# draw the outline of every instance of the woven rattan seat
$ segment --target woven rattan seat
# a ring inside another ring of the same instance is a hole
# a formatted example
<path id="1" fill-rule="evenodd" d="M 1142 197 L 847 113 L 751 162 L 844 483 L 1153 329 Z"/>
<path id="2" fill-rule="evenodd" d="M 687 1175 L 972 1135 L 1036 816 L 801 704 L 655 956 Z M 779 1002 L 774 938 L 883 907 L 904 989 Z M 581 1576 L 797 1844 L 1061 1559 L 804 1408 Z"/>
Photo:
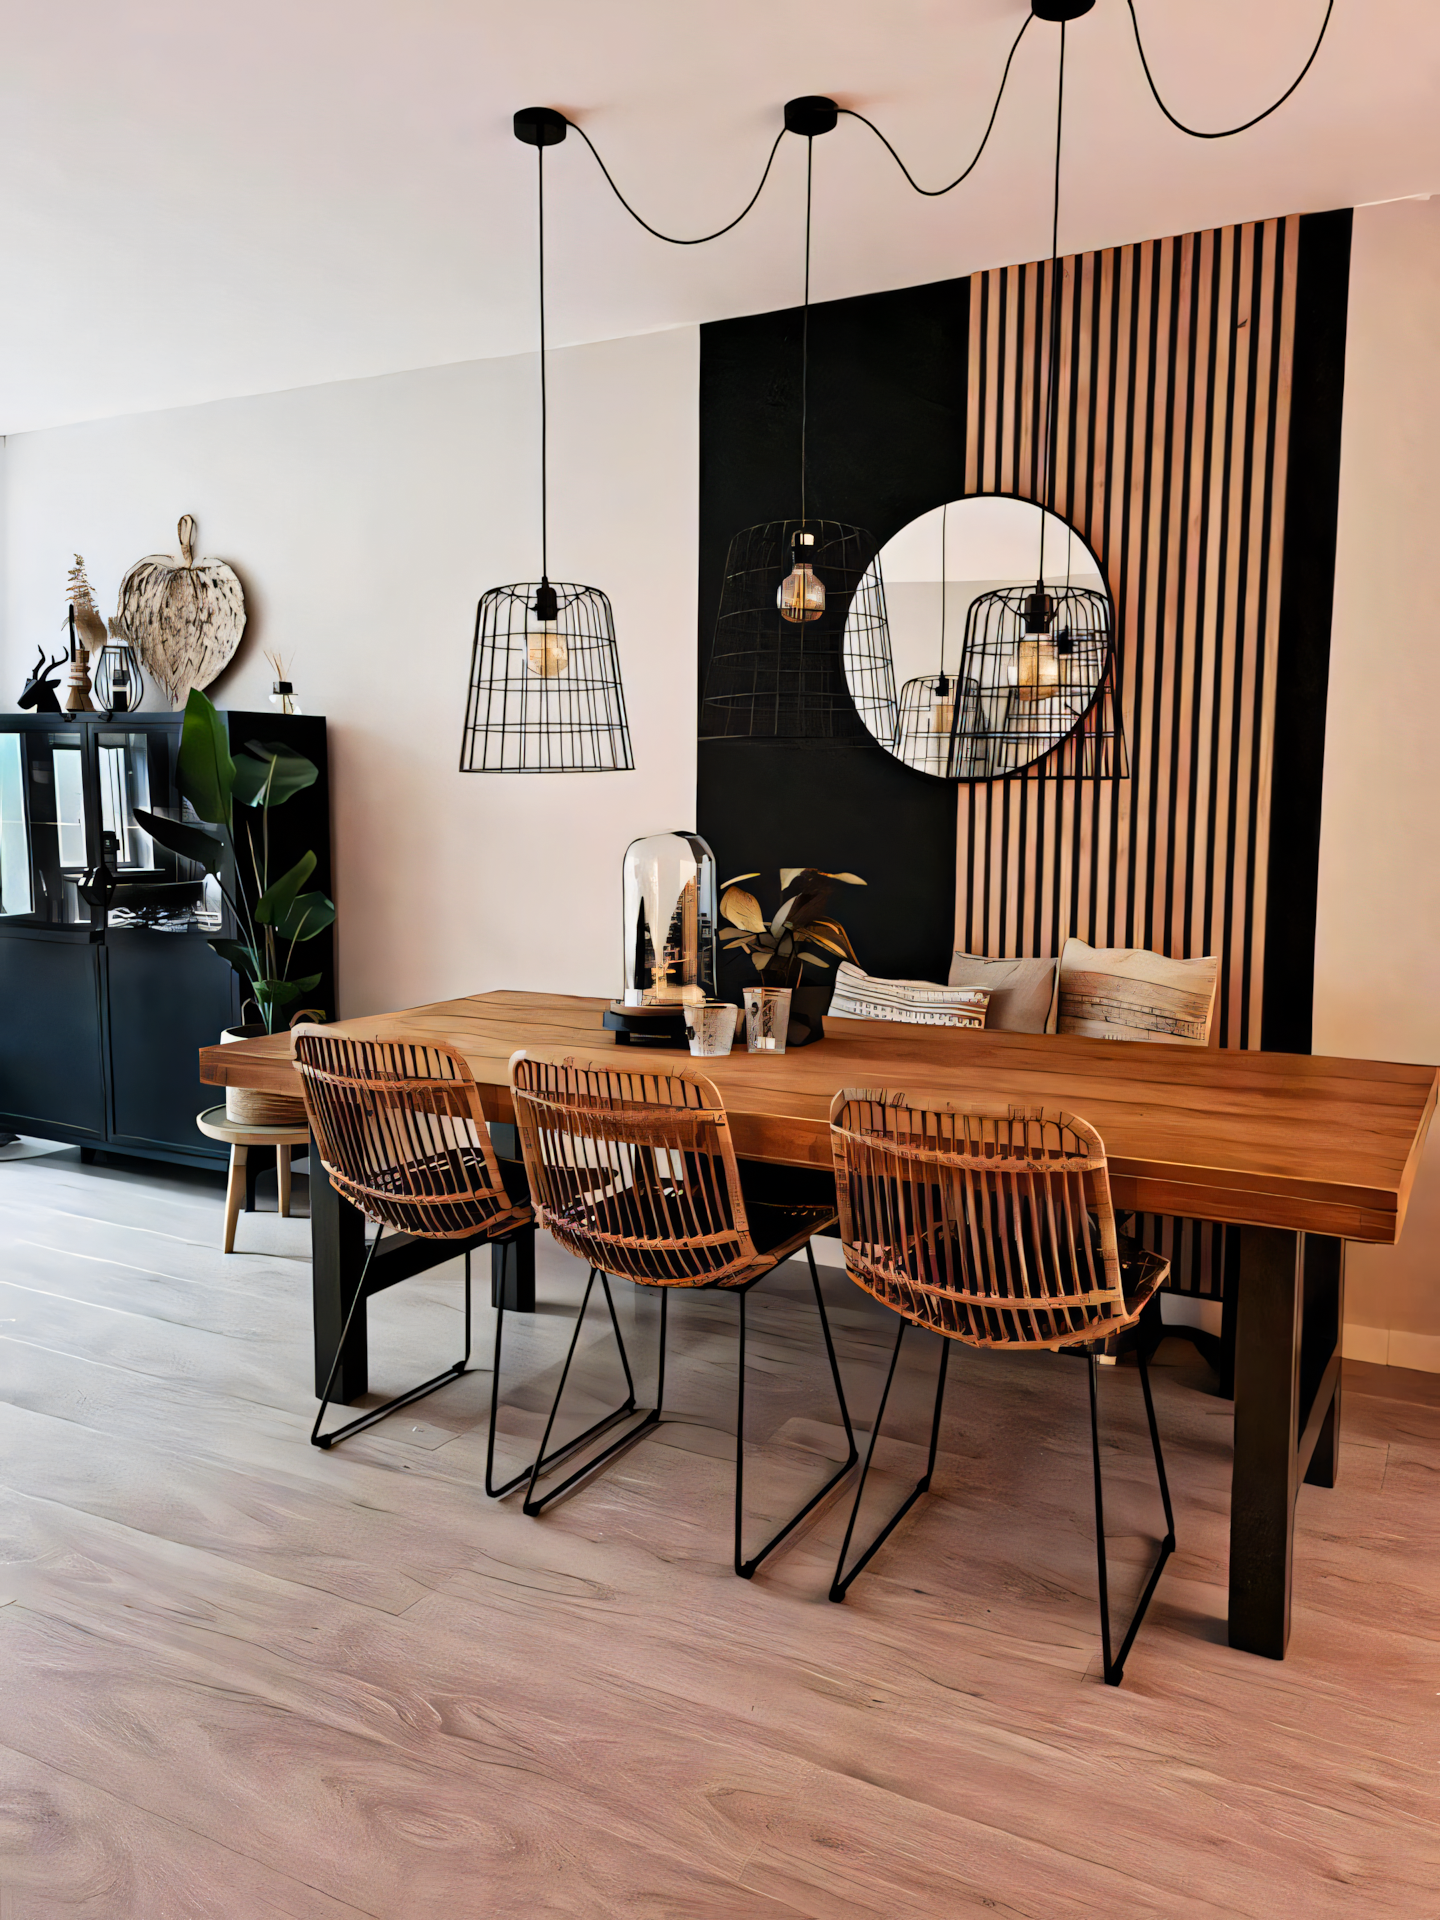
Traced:
<path id="1" fill-rule="evenodd" d="M 837 1601 L 931 1481 L 937 1453 L 950 1345 L 1080 1352 L 1088 1361 L 1105 1678 L 1115 1684 L 1174 1541 L 1173 1520 L 1143 1348 L 1136 1352 L 1166 1523 L 1160 1556 L 1118 1653 L 1112 1658 L 1098 1430 L 1097 1361 L 1103 1350 L 1134 1325 L 1168 1274 L 1168 1261 L 1117 1233 L 1103 1141 L 1092 1125 L 1072 1113 L 997 1103 L 941 1107 L 914 1104 L 890 1091 L 844 1090 L 831 1103 L 831 1131 L 842 1238 L 851 1279 L 901 1317 L 895 1348 L 831 1591 Z M 847 1571 L 846 1561 L 907 1325 L 943 1336 L 927 1470 L 902 1506 Z"/>
<path id="2" fill-rule="evenodd" d="M 471 1251 L 476 1244 L 504 1240 L 531 1223 L 529 1206 L 511 1201 L 503 1181 L 470 1069 L 457 1050 L 434 1043 L 354 1040 L 312 1025 L 294 1029 L 294 1051 L 315 1149 L 333 1187 L 378 1227 L 344 1326 L 311 1437 L 323 1449 L 447 1383 L 467 1368 L 471 1341 Z M 375 1253 L 386 1229 L 413 1237 L 465 1243 L 465 1351 L 461 1359 L 441 1374 L 326 1435 L 320 1433 L 351 1321 L 364 1302 Z"/>
<path id="3" fill-rule="evenodd" d="M 567 1358 L 526 1496 L 525 1511 L 534 1514 L 662 1419 L 669 1290 L 704 1288 L 738 1296 L 739 1339 L 734 1566 L 746 1578 L 854 1465 L 856 1452 L 810 1241 L 813 1233 L 836 1223 L 834 1208 L 755 1199 L 746 1193 L 721 1097 L 712 1082 L 697 1073 L 617 1069 L 609 1061 L 547 1060 L 521 1052 L 510 1061 L 516 1120 L 537 1221 L 590 1270 L 570 1349 L 572 1358 L 597 1277 L 630 1389 L 625 1404 L 559 1448 L 549 1446 L 571 1363 Z M 805 1250 L 827 1358 L 848 1445 L 848 1459 L 811 1500 L 757 1552 L 746 1557 L 742 1549 L 746 1303 L 749 1289 L 791 1255 Z M 660 1341 L 656 1402 L 630 1430 L 541 1495 L 539 1476 L 615 1421 L 637 1411 L 631 1372 L 610 1289 L 611 1276 L 661 1290 Z"/>

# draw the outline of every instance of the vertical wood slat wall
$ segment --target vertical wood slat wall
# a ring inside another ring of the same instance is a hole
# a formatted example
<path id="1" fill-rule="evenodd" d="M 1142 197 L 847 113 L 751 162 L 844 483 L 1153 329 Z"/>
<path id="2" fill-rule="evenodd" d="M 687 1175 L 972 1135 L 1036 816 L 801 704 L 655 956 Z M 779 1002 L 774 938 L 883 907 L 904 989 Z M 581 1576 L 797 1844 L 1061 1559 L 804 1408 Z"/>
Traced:
<path id="1" fill-rule="evenodd" d="M 1021 778 L 958 787 L 956 947 L 987 955 L 1057 955 L 1070 934 L 1101 946 L 1144 947 L 1177 957 L 1216 953 L 1221 961 L 1214 1045 L 1260 1046 L 1272 738 L 1299 221 L 1292 217 L 1150 242 L 1061 260 L 1054 509 L 1082 533 L 1099 559 L 1117 607 L 1117 703 L 1128 748 L 1128 778 Z M 982 272 L 971 279 L 966 491 L 1041 497 L 1051 290 L 1049 263 Z M 1219 1248 L 1211 1229 L 1175 1222 L 1162 1234 L 1182 1287 L 1218 1291 Z"/>

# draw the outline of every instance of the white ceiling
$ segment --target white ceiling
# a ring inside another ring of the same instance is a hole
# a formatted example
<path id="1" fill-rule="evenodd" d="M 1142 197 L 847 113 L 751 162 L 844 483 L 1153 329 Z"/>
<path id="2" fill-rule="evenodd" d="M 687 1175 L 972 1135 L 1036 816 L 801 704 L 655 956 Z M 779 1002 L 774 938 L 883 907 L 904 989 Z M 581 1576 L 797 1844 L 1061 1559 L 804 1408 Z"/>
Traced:
<path id="1" fill-rule="evenodd" d="M 0 0 L 0 432 L 527 350 L 533 339 L 534 153 L 512 140 L 509 115 L 520 104 L 557 104 L 588 127 L 621 183 L 655 223 L 688 233 L 728 220 L 752 190 L 787 96 L 823 91 L 877 119 L 927 184 L 949 178 L 973 152 L 1026 0 L 523 0 L 45 0 Z M 1145 89 L 1123 0 L 1100 0 L 1069 32 L 1062 249 L 1075 249 L 1275 213 L 1349 205 L 1440 189 L 1440 11 L 1431 0 L 1338 0 L 1322 54 L 1295 98 L 1255 131 L 1228 142 L 1190 141 L 1165 124 Z M 815 297 L 822 299 L 939 278 L 1047 252 L 1057 29 L 1035 22 L 1021 47 L 991 145 L 972 179 L 942 201 L 916 198 L 868 130 L 850 121 L 816 144 Z M 632 226 L 574 135 L 549 158 L 552 341 L 600 339 L 793 303 L 798 296 L 804 144 L 787 138 L 761 205 L 736 233 L 704 249 L 666 248 Z M 1156 76 L 1180 113 L 1208 126 L 1244 118 L 1286 86 L 1313 43 L 1325 0 L 1136 0 Z"/>

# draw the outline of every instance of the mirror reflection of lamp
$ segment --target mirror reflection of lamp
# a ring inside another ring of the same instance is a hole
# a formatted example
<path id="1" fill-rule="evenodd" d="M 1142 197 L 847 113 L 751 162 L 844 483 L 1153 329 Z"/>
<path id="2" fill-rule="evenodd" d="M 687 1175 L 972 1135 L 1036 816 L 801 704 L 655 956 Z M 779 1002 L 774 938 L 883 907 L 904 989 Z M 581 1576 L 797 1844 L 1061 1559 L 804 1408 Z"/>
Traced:
<path id="1" fill-rule="evenodd" d="M 813 565 L 815 538 L 810 532 L 798 531 L 793 535 L 791 551 L 792 567 L 781 583 L 777 593 L 777 603 L 781 616 L 789 621 L 798 623 L 816 620 L 823 614 L 826 602 L 824 585 L 815 573 Z"/>
<path id="2" fill-rule="evenodd" d="M 1049 631 L 1056 611 L 1054 599 L 1044 591 L 1043 582 L 1037 581 L 1036 589 L 1024 601 L 1023 621 L 1024 631 L 1017 641 L 1016 651 L 1008 676 L 1020 695 L 1034 699 L 1045 698 L 1059 691 L 1062 681 L 1058 641 Z"/>
<path id="3" fill-rule="evenodd" d="M 556 677 L 564 673 L 568 665 L 568 647 L 558 628 L 559 610 L 557 592 L 543 577 L 528 612 L 526 627 L 527 664 L 530 672 L 544 678 Z"/>

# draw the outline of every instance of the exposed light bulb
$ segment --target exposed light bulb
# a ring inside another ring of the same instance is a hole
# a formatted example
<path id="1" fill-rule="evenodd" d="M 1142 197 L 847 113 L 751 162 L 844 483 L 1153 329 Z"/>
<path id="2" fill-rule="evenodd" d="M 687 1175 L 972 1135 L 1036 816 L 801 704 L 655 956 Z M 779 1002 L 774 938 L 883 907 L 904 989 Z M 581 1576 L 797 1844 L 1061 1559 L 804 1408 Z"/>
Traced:
<path id="1" fill-rule="evenodd" d="M 954 716 L 954 700 L 953 685 L 943 672 L 934 684 L 931 720 L 931 732 L 936 735 L 948 735 L 952 728 Z"/>
<path id="2" fill-rule="evenodd" d="M 816 620 L 824 613 L 826 602 L 825 587 L 813 571 L 814 535 L 806 532 L 797 532 L 792 538 L 792 569 L 782 581 L 777 593 L 777 603 L 781 616 L 787 620 L 798 623 Z"/>
<path id="3" fill-rule="evenodd" d="M 550 678 L 563 674 L 568 666 L 568 647 L 558 628 L 558 600 L 555 588 L 543 579 L 528 613 L 526 631 L 528 669 L 539 677 Z"/>
<path id="4" fill-rule="evenodd" d="M 1011 678 L 1018 691 L 1027 697 L 1042 698 L 1057 692 L 1062 682 L 1056 641 L 1048 632 L 1056 612 L 1055 600 L 1046 593 L 1042 581 L 1037 581 L 1036 587 L 1023 601 L 1024 634 L 1018 640 Z"/>
<path id="5" fill-rule="evenodd" d="M 1060 686 L 1060 665 L 1054 640 L 1047 636 L 1026 637 L 1018 642 L 1014 684 L 1019 692 L 1041 699 L 1058 691 Z"/>

